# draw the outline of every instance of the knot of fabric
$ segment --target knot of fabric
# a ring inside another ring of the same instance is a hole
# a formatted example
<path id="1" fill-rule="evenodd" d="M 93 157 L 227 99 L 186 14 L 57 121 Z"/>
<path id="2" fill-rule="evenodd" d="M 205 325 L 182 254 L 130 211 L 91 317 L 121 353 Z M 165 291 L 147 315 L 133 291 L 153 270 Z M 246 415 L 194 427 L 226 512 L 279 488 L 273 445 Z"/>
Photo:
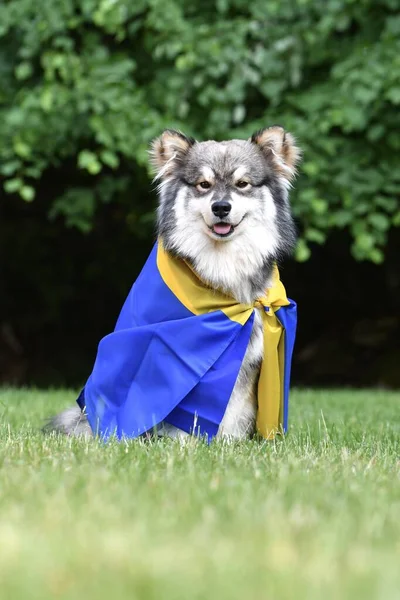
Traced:
<path id="1" fill-rule="evenodd" d="M 269 303 L 265 297 L 260 297 L 262 298 L 257 298 L 254 303 L 254 308 L 260 308 L 267 312 L 269 312 L 270 308 L 270 304 Z"/>
<path id="2" fill-rule="evenodd" d="M 264 304 L 261 298 L 257 298 L 259 299 L 256 299 L 254 303 L 254 307 L 263 308 L 264 306 Z"/>

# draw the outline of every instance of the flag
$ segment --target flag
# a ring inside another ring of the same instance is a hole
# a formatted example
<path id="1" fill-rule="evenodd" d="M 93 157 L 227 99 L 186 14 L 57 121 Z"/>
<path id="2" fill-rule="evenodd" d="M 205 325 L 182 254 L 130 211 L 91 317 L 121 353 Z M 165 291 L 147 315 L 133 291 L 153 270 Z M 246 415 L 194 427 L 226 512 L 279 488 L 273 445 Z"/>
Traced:
<path id="1" fill-rule="evenodd" d="M 256 309 L 262 312 L 264 339 L 264 354 L 259 377 L 257 395 L 257 432 L 268 440 L 287 429 L 290 371 L 296 326 L 296 304 L 287 297 L 275 266 L 273 276 L 273 286 L 253 304 L 243 304 L 209 287 L 199 279 L 188 263 L 167 253 L 160 240 L 155 245 L 142 271 L 130 291 L 121 311 L 114 331 L 101 340 L 93 370 L 78 399 L 78 404 L 85 410 L 93 432 L 105 440 L 114 435 L 118 438 L 135 438 L 153 430 L 159 424 L 168 423 L 184 431 L 212 439 L 217 433 L 238 375 L 250 338 Z"/>

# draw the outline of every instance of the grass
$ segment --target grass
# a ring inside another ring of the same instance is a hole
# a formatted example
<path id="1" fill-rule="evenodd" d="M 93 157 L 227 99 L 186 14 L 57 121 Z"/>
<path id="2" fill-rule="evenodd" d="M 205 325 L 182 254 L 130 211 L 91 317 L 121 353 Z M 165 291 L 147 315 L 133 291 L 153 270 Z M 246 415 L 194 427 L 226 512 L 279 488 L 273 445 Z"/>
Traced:
<path id="1" fill-rule="evenodd" d="M 44 436 L 37 430 L 45 417 L 70 403 L 75 394 L 61 391 L 2 390 L 0 394 L 0 595 L 7 600 L 32 599 L 146 599 L 153 600 L 242 599 L 313 600 L 398 599 L 400 595 L 400 417 L 400 393 L 377 391 L 293 391 L 291 402 L 291 433 L 284 441 L 276 444 L 249 442 L 231 445 L 192 443 L 181 446 L 175 441 L 112 443 L 107 446 L 55 436 Z"/>

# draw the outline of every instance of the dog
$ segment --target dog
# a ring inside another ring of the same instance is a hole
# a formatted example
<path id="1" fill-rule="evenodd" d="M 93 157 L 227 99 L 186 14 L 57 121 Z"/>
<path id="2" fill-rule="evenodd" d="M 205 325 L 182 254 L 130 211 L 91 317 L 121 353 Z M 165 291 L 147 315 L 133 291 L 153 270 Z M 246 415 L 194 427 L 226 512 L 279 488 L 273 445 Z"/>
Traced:
<path id="1" fill-rule="evenodd" d="M 277 125 L 255 132 L 249 140 L 211 141 L 199 142 L 175 130 L 166 130 L 152 143 L 150 155 L 156 173 L 155 180 L 158 184 L 157 234 L 167 252 L 176 258 L 187 262 L 204 283 L 241 303 L 253 303 L 270 287 L 274 265 L 292 254 L 296 241 L 296 231 L 289 201 L 289 194 L 301 153 L 292 135 Z M 263 328 L 260 310 L 256 311 L 251 337 L 241 367 L 217 435 L 234 439 L 243 439 L 255 434 L 257 403 L 257 385 L 263 354 Z M 85 415 L 78 407 L 66 410 L 51 420 L 46 428 L 68 434 L 89 437 L 92 433 Z M 183 438 L 189 434 L 163 422 L 158 428 L 157 434 Z"/>

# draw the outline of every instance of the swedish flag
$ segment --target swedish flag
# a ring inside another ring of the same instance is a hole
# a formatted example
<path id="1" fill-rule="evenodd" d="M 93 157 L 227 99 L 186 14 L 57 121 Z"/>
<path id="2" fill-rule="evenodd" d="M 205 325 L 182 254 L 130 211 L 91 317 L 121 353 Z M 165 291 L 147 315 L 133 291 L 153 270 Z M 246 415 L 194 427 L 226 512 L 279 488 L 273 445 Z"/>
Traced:
<path id="1" fill-rule="evenodd" d="M 78 400 L 78 404 L 85 409 L 93 431 L 105 439 L 111 436 L 136 438 L 164 421 L 185 431 L 207 436 L 209 440 L 217 433 L 241 366 L 250 339 L 255 310 L 262 310 L 264 334 L 264 355 L 258 385 L 257 431 L 264 437 L 270 439 L 287 429 L 290 371 L 296 326 L 296 304 L 287 298 L 276 267 L 272 288 L 253 305 L 242 304 L 208 287 L 198 278 L 189 265 L 166 252 L 160 240 L 154 247 L 143 269 L 125 301 L 114 331 L 101 340 L 93 370 Z"/>

